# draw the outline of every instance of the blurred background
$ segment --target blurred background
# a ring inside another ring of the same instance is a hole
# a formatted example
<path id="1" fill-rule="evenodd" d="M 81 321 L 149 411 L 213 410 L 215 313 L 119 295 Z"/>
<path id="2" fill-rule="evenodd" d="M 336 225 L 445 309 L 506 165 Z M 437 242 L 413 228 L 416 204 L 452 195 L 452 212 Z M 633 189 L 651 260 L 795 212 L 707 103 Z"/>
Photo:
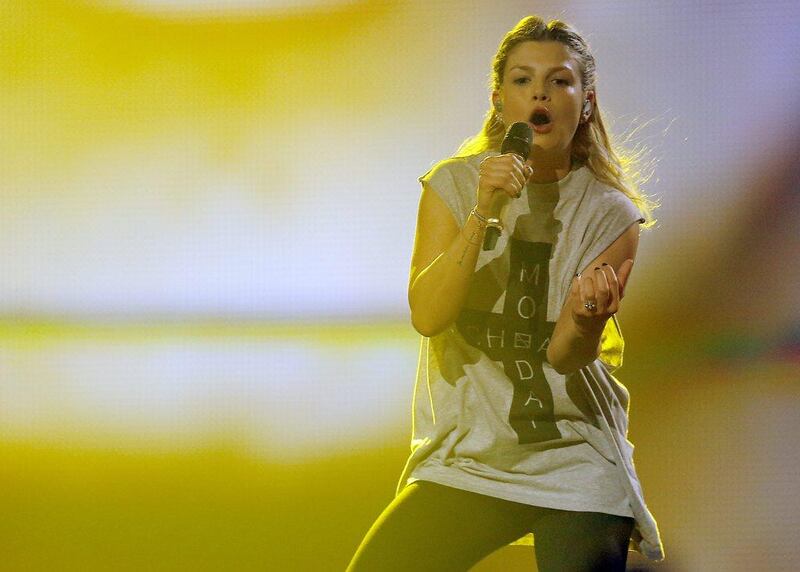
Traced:
<path id="1" fill-rule="evenodd" d="M 406 290 L 422 174 L 480 128 L 490 100 L 487 84 L 492 57 L 504 33 L 529 13 L 568 21 L 584 34 L 597 56 L 599 107 L 617 140 L 645 146 L 657 164 L 644 190 L 662 202 L 656 227 L 644 232 L 619 320 L 626 338 L 625 365 L 614 374 L 631 392 L 630 438 L 648 506 L 659 523 L 667 559 L 656 565 L 631 552 L 629 570 L 714 571 L 797 570 L 800 550 L 792 538 L 800 525 L 800 451 L 795 441 L 800 429 L 800 167 L 800 35 L 800 7 L 795 1 L 709 2 L 562 1 L 549 2 L 177 0 L 13 1 L 0 2 L 0 515 L 0 570 L 343 570 L 372 522 L 391 500 L 410 445 L 412 391 L 420 340 L 410 322 Z M 506 546 L 473 570 L 536 570 L 531 546 Z"/>

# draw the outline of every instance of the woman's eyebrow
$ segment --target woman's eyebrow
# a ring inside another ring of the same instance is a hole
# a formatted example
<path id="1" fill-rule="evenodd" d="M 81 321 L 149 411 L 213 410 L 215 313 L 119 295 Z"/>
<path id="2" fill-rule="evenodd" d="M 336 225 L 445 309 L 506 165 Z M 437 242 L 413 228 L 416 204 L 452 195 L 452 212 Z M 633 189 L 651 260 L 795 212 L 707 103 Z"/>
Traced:
<path id="1" fill-rule="evenodd" d="M 561 65 L 563 66 L 556 66 L 549 69 L 547 73 L 552 73 L 553 71 L 562 70 L 572 71 L 571 68 Z M 532 67 L 524 65 L 516 65 L 510 69 L 520 68 L 531 72 L 532 74 L 534 70 Z"/>

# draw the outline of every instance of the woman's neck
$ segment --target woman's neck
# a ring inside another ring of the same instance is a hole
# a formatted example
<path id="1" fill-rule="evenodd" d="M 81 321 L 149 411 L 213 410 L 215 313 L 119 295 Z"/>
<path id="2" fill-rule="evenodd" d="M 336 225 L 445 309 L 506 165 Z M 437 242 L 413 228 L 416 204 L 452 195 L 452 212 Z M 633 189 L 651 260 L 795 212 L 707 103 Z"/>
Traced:
<path id="1" fill-rule="evenodd" d="M 529 182 L 540 184 L 547 183 L 552 183 L 562 179 L 568 175 L 572 168 L 572 161 L 569 155 L 555 159 L 549 159 L 534 151 L 532 154 L 533 158 L 531 162 L 533 167 L 533 173 L 530 178 Z"/>

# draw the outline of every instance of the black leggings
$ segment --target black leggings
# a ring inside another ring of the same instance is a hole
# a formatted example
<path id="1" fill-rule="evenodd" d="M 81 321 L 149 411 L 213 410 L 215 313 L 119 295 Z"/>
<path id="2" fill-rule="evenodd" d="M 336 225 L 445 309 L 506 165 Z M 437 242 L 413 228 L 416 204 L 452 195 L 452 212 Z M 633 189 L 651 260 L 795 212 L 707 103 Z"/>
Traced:
<path id="1" fill-rule="evenodd" d="M 390 503 L 369 529 L 347 568 L 347 572 L 410 571 L 465 572 L 489 554 L 532 531 L 535 538 L 534 547 L 539 572 L 554 572 L 625 571 L 629 540 L 634 524 L 634 518 L 595 512 L 578 512 L 533 506 L 466 491 L 428 481 L 415 481 Z"/>

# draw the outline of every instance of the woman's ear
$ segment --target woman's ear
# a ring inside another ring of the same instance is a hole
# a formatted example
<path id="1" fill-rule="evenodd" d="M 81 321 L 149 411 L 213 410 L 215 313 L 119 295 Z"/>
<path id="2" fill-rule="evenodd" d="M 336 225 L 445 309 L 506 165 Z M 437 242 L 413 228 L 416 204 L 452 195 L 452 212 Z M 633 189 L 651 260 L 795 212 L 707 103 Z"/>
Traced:
<path id="1" fill-rule="evenodd" d="M 492 107 L 499 110 L 502 109 L 502 103 L 499 91 L 494 90 L 492 93 L 490 98 Z"/>

